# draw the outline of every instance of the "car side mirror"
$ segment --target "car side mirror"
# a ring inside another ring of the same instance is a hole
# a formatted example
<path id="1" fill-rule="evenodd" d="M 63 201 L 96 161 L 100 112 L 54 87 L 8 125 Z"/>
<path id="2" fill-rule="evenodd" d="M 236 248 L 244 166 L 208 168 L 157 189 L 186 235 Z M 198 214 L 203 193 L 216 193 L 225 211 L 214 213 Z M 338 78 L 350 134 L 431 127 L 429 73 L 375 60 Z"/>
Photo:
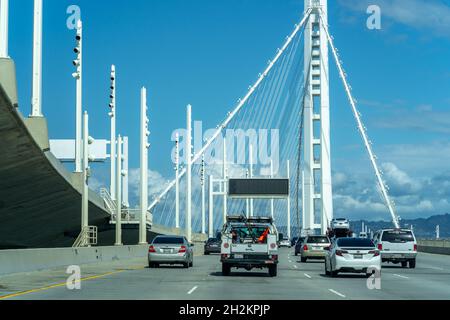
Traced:
<path id="1" fill-rule="evenodd" d="M 331 247 L 329 246 L 327 247 L 325 247 L 326 252 L 327 251 L 330 251 L 331 249 Z"/>
<path id="2" fill-rule="evenodd" d="M 190 243 L 190 246 L 193 247 L 195 246 L 194 243 Z"/>

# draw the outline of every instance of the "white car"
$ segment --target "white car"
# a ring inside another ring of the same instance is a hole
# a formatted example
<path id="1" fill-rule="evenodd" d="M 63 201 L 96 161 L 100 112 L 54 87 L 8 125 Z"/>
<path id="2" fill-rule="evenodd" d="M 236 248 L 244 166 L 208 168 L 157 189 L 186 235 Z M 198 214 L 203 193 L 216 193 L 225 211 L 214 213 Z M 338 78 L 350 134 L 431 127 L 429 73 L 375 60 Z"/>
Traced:
<path id="1" fill-rule="evenodd" d="M 338 229 L 350 229 L 350 224 L 348 219 L 344 218 L 336 218 L 331 221 L 331 227 L 333 230 Z"/>
<path id="2" fill-rule="evenodd" d="M 291 241 L 287 238 L 282 239 L 279 243 L 279 247 L 283 247 L 290 248 L 291 246 Z"/>
<path id="3" fill-rule="evenodd" d="M 381 273 L 381 258 L 379 250 L 377 250 L 371 239 L 351 238 L 337 238 L 327 250 L 327 253 L 325 257 L 325 274 L 329 276 L 336 277 L 340 272 L 349 273 L 366 273 L 368 276 L 375 272 Z"/>
<path id="4" fill-rule="evenodd" d="M 364 238 L 364 239 L 368 238 L 368 236 L 366 232 L 360 232 L 359 237 L 360 238 Z"/>

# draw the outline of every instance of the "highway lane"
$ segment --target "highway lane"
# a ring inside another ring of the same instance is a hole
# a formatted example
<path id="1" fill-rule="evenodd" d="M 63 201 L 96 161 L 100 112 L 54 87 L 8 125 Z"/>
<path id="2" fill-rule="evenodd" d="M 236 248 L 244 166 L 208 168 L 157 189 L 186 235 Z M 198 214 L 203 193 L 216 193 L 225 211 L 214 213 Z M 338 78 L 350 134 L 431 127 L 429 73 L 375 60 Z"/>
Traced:
<path id="1" fill-rule="evenodd" d="M 403 269 L 394 265 L 386 265 L 382 273 L 381 290 L 370 290 L 367 286 L 367 278 L 363 276 L 345 274 L 337 278 L 325 277 L 323 261 L 301 263 L 299 258 L 293 255 L 292 250 L 281 249 L 278 277 L 274 278 L 269 277 L 266 271 L 255 270 L 250 272 L 234 269 L 230 277 L 222 277 L 219 256 L 200 256 L 195 258 L 194 268 L 188 269 L 169 267 L 154 269 L 147 268 L 145 260 L 141 259 L 131 262 L 129 266 L 123 265 L 110 268 L 106 265 L 96 270 L 90 270 L 91 266 L 82 267 L 83 276 L 95 277 L 82 282 L 81 290 L 69 290 L 63 285 L 37 291 L 11 297 L 11 299 L 62 299 L 67 300 L 90 299 L 142 299 L 197 300 L 202 299 L 211 300 L 272 300 L 276 299 L 291 300 L 300 300 L 319 299 L 323 300 L 370 299 L 450 299 L 450 256 L 419 254 L 417 269 Z M 59 282 L 68 276 L 59 273 Z M 13 276 L 8 279 L 10 285 L 14 283 Z M 38 275 L 29 275 L 39 279 Z M 2 281 L 0 277 L 0 293 Z M 88 274 L 83 273 L 87 268 Z"/>

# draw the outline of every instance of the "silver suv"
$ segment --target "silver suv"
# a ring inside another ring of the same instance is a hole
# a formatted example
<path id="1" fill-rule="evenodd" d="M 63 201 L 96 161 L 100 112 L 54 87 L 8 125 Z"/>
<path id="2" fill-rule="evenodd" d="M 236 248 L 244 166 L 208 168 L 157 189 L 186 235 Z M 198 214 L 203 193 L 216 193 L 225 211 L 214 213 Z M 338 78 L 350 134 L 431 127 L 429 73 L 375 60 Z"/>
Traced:
<path id="1" fill-rule="evenodd" d="M 404 269 L 409 265 L 410 268 L 416 268 L 417 246 L 417 242 L 412 230 L 406 229 L 387 229 L 385 230 L 381 230 L 375 233 L 373 240 L 378 249 L 381 253 L 382 262 L 388 262 L 397 264 L 400 263 Z"/>

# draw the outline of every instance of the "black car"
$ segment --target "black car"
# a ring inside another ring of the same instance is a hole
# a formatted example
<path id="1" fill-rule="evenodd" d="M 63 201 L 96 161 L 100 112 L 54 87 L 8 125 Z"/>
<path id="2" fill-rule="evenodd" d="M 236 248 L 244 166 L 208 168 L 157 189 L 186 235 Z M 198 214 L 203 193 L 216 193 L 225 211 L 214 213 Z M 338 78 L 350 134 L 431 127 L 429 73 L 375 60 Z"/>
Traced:
<path id="1" fill-rule="evenodd" d="M 306 237 L 299 237 L 295 245 L 295 255 L 296 257 L 299 253 L 300 254 L 301 249 L 304 241 Z"/>
<path id="2" fill-rule="evenodd" d="M 220 238 L 210 238 L 205 242 L 204 249 L 204 254 L 207 255 L 211 254 L 212 253 L 221 253 L 221 242 Z"/>

